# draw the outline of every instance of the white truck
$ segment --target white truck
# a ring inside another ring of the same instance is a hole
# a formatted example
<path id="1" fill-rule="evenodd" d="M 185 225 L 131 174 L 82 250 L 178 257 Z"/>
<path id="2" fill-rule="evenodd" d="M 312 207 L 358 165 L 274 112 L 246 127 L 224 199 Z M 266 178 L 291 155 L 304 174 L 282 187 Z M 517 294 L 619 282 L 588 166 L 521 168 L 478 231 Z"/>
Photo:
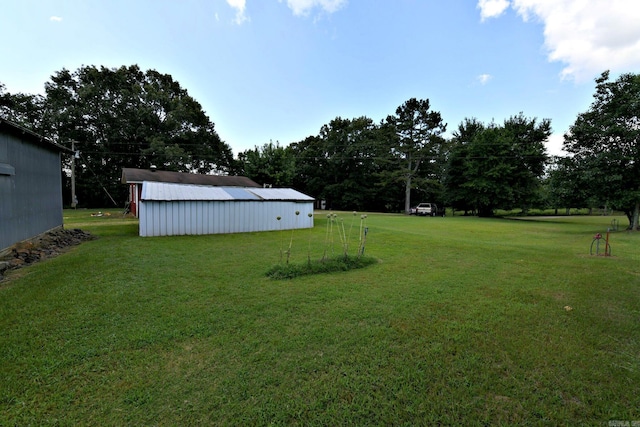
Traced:
<path id="1" fill-rule="evenodd" d="M 419 216 L 436 216 L 437 214 L 437 208 L 436 204 L 432 203 L 421 203 L 416 206 L 416 209 L 415 214 Z"/>

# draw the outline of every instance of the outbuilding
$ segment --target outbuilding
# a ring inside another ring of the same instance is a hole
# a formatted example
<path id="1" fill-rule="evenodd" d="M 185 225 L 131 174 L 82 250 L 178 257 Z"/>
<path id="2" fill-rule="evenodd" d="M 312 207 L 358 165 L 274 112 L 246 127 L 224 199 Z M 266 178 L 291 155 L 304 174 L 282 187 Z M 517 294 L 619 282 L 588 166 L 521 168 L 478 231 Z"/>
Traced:
<path id="1" fill-rule="evenodd" d="M 238 176 L 210 175 L 158 170 L 153 167 L 149 169 L 127 168 L 123 168 L 122 173 L 122 183 L 129 186 L 128 205 L 130 212 L 137 217 L 139 217 L 139 205 L 142 194 L 143 182 L 159 182 L 168 183 L 234 187 L 262 187 L 248 177 Z"/>
<path id="2" fill-rule="evenodd" d="M 139 208 L 139 236 L 200 235 L 309 228 L 313 228 L 313 217 L 314 199 L 298 191 L 287 188 L 234 187 L 167 183 L 144 181 L 142 187 Z"/>
<path id="3" fill-rule="evenodd" d="M 0 119 L 0 252 L 19 242 L 30 239 L 50 230 L 63 226 L 62 174 L 61 163 L 61 153 L 73 153 L 69 149 L 54 143 L 31 131 L 10 121 Z"/>

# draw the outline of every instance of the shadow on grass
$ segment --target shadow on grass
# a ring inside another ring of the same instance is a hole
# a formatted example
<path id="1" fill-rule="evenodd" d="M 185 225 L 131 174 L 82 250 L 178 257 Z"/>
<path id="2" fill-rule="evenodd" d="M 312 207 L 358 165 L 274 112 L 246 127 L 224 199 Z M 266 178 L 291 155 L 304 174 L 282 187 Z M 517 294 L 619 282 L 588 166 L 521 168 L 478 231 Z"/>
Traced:
<path id="1" fill-rule="evenodd" d="M 508 215 L 500 216 L 496 216 L 495 218 L 518 221 L 525 221 L 529 222 L 559 224 L 576 223 L 576 219 L 579 223 L 588 222 L 598 222 L 603 220 L 608 221 L 617 220 L 618 227 L 625 228 L 619 223 L 627 221 L 626 215 L 583 215 L 578 214 L 574 215 L 518 215 L 512 216 Z"/>
<path id="2" fill-rule="evenodd" d="M 266 274 L 267 277 L 278 280 L 287 279 L 308 275 L 317 274 L 329 273 L 341 271 L 347 271 L 355 269 L 363 268 L 378 262 L 376 258 L 370 257 L 339 256 L 339 257 L 325 259 L 317 261 L 309 261 L 305 263 L 294 264 L 290 263 L 286 264 L 279 264 L 272 267 Z"/>

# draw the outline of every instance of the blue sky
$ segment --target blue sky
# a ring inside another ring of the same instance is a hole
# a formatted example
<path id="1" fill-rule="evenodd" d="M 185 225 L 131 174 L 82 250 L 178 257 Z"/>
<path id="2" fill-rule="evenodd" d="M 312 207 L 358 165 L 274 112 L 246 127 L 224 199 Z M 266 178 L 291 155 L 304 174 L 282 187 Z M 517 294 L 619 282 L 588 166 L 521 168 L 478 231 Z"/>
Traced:
<path id="1" fill-rule="evenodd" d="M 522 111 L 525 116 L 551 119 L 554 134 L 548 150 L 558 154 L 563 135 L 578 115 L 589 107 L 595 87 L 594 79 L 609 68 L 614 78 L 622 72 L 640 72 L 640 12 L 636 0 L 187 0 L 93 0 L 0 0 L 0 58 L 0 81 L 10 93 L 42 93 L 51 75 L 64 68 L 73 71 L 83 65 L 115 67 L 134 64 L 171 75 L 203 106 L 223 140 L 231 146 L 235 154 L 272 141 L 285 145 L 318 134 L 320 127 L 336 117 L 349 118 L 368 116 L 378 123 L 410 97 L 427 98 L 448 124 L 448 136 L 465 117 L 499 122 Z"/>

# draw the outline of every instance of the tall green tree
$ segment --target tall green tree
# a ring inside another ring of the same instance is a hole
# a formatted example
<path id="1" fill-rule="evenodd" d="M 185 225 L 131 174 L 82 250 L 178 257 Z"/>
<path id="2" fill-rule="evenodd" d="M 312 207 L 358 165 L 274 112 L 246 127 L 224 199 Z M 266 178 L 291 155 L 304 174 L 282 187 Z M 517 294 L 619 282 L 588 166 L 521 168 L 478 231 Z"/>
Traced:
<path id="1" fill-rule="evenodd" d="M 397 108 L 395 114 L 387 117 L 387 122 L 395 130 L 395 137 L 391 142 L 391 156 L 396 159 L 397 167 L 394 173 L 395 178 L 404 184 L 404 211 L 408 213 L 411 205 L 411 191 L 415 184 L 414 179 L 419 175 L 419 171 L 431 164 L 436 164 L 438 158 L 442 156 L 444 139 L 440 135 L 446 131 L 446 126 L 439 112 L 430 110 L 430 103 L 428 99 L 421 100 L 411 98 Z"/>
<path id="2" fill-rule="evenodd" d="M 136 65 L 114 69 L 102 67 L 86 66 L 72 72 L 65 70 L 55 73 L 45 85 L 46 95 L 44 120 L 49 137 L 68 147 L 71 140 L 78 142 L 76 147 L 80 152 L 80 158 L 76 163 L 77 194 L 81 204 L 96 207 L 111 203 L 110 198 L 124 204 L 126 189 L 120 182 L 122 167 L 146 168 L 152 165 L 168 170 L 227 174 L 235 165 L 230 147 L 219 138 L 214 126 L 197 101 L 169 75 L 150 70 L 144 72 Z"/>
<path id="3" fill-rule="evenodd" d="M 501 127 L 493 123 L 485 126 L 474 120 L 468 120 L 462 123 L 454 137 L 457 142 L 452 149 L 447 181 L 448 185 L 447 192 L 453 194 L 452 198 L 459 208 L 467 210 L 470 206 L 481 216 L 491 216 L 497 208 L 508 209 L 518 207 L 526 211 L 539 197 L 539 191 L 547 157 L 544 143 L 551 134 L 551 122 L 545 119 L 538 123 L 537 119 L 529 119 L 520 114 L 507 119 Z"/>
<path id="4" fill-rule="evenodd" d="M 468 193 L 472 195 L 472 203 L 479 216 L 492 216 L 495 209 L 500 208 L 511 209 L 514 205 L 514 189 L 510 186 L 509 178 L 515 171 L 517 165 L 511 161 L 511 144 L 499 127 L 494 125 L 488 127 L 477 135 L 469 146 L 466 168 L 466 182 L 462 185 Z"/>
<path id="5" fill-rule="evenodd" d="M 42 121 L 44 109 L 44 97 L 40 95 L 33 95 L 21 93 L 12 94 L 6 91 L 6 87 L 0 82 L 0 117 L 15 123 L 39 133 L 43 133 L 42 125 Z"/>
<path id="6" fill-rule="evenodd" d="M 466 118 L 463 122 L 459 124 L 458 129 L 453 132 L 453 137 L 450 142 L 450 146 L 444 183 L 445 189 L 445 203 L 450 206 L 455 210 L 462 210 L 466 213 L 475 209 L 475 205 L 473 201 L 475 197 L 474 190 L 464 185 L 468 179 L 467 174 L 470 152 L 469 148 L 471 143 L 479 133 L 485 130 L 485 125 L 475 118 Z"/>
<path id="7" fill-rule="evenodd" d="M 292 143 L 290 147 L 294 155 L 296 166 L 293 186 L 297 189 L 317 199 L 325 199 L 323 191 L 325 184 L 325 177 L 323 171 L 326 167 L 327 160 L 330 154 L 326 153 L 322 141 L 318 135 L 311 135 L 301 141 Z"/>
<path id="8" fill-rule="evenodd" d="M 270 142 L 262 146 L 239 153 L 238 157 L 242 174 L 261 184 L 279 187 L 289 187 L 293 185 L 296 167 L 294 153 L 290 147 L 281 147 L 278 142 L 274 143 Z"/>
<path id="9" fill-rule="evenodd" d="M 548 158 L 545 143 L 551 134 L 551 122 L 547 118 L 538 123 L 537 118 L 529 119 L 521 113 L 516 116 L 512 116 L 504 122 L 503 129 L 505 136 L 511 145 L 511 160 L 516 165 L 509 178 L 510 184 L 514 191 L 513 205 L 525 211 L 534 204 L 541 202 L 538 197 Z"/>
<path id="10" fill-rule="evenodd" d="M 549 164 L 544 181 L 547 197 L 547 205 L 556 209 L 564 207 L 568 215 L 571 208 L 592 207 L 599 204 L 588 189 L 589 185 L 590 177 L 586 174 L 581 173 L 574 165 L 574 161 L 571 157 L 555 156 Z"/>
<path id="11" fill-rule="evenodd" d="M 318 136 L 311 136 L 291 146 L 295 154 L 297 171 L 296 186 L 314 197 L 326 200 L 328 207 L 334 209 L 357 210 L 385 210 L 390 201 L 387 192 L 388 188 L 381 183 L 382 171 L 388 151 L 386 141 L 382 139 L 379 127 L 374 124 L 372 120 L 366 117 L 347 119 L 337 117 L 321 128 Z"/>
<path id="12" fill-rule="evenodd" d="M 593 103 L 586 112 L 579 114 L 575 122 L 570 128 L 564 139 L 564 150 L 572 154 L 572 165 L 577 171 L 590 178 L 586 184 L 590 192 L 603 203 L 624 211 L 629 219 L 629 229 L 639 230 L 640 202 L 640 139 L 640 74 L 623 74 L 615 81 L 609 81 L 609 72 L 605 71 L 596 81 L 596 90 Z"/>

